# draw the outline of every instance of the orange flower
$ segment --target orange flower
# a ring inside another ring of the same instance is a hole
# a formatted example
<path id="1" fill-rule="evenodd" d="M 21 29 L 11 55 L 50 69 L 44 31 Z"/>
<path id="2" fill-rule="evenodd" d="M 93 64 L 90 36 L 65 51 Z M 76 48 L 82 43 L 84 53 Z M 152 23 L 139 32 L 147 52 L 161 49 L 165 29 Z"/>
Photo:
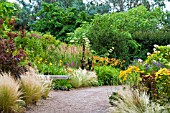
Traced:
<path id="1" fill-rule="evenodd" d="M 94 61 L 95 60 L 98 59 L 98 56 L 93 56 Z"/>

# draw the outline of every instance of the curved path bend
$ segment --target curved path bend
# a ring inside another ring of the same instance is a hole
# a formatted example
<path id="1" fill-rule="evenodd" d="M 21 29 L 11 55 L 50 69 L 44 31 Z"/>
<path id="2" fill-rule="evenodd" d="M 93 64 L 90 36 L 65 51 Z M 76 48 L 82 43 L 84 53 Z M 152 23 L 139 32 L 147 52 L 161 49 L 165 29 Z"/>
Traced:
<path id="1" fill-rule="evenodd" d="M 117 87 L 111 86 L 104 86 L 100 87 L 93 87 L 89 88 L 75 89 L 68 91 L 51 91 L 47 100 L 43 100 L 39 102 L 38 102 L 36 106 L 32 106 L 26 113 L 108 113 L 112 110 L 108 109 L 110 108 L 109 101 L 108 97 L 112 94 L 111 93 L 117 89 Z"/>

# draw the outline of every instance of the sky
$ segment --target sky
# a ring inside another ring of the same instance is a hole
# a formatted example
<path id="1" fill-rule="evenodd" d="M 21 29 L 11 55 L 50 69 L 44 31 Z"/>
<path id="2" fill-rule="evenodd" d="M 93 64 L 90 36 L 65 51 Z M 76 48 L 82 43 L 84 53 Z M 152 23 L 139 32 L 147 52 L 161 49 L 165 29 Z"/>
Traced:
<path id="1" fill-rule="evenodd" d="M 166 10 L 170 11 L 170 2 L 165 2 L 166 6 L 167 7 L 163 10 L 167 11 Z M 7 0 L 10 2 L 16 2 L 16 0 Z M 83 0 L 83 2 L 92 1 L 90 0 Z M 98 0 L 101 1 L 106 1 L 104 0 Z M 25 0 L 27 1 L 29 0 Z"/>

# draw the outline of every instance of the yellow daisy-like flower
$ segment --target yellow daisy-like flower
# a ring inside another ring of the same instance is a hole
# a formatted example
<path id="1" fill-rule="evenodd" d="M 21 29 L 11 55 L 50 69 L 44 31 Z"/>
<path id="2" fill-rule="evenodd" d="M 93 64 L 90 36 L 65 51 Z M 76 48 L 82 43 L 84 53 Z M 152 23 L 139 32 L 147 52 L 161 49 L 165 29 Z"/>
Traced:
<path id="1" fill-rule="evenodd" d="M 127 78 L 127 74 L 126 76 L 124 76 L 123 80 L 124 82 Z"/>
<path id="2" fill-rule="evenodd" d="M 120 71 L 119 78 L 122 78 L 126 73 L 126 71 Z"/>
<path id="3" fill-rule="evenodd" d="M 170 75 L 170 70 L 169 70 L 166 68 L 162 68 L 158 70 L 158 73 L 157 71 L 155 77 L 156 75 L 156 79 L 161 78 L 162 78 L 162 75 Z"/>
<path id="4" fill-rule="evenodd" d="M 38 59 L 41 61 L 44 59 L 40 58 Z"/>
<path id="5" fill-rule="evenodd" d="M 136 66 L 135 72 L 140 72 L 140 69 L 137 67 Z"/>
<path id="6" fill-rule="evenodd" d="M 52 63 L 50 61 L 49 65 L 52 66 Z"/>
<path id="7" fill-rule="evenodd" d="M 60 62 L 59 65 L 60 66 L 62 66 L 62 60 L 58 61 Z"/>

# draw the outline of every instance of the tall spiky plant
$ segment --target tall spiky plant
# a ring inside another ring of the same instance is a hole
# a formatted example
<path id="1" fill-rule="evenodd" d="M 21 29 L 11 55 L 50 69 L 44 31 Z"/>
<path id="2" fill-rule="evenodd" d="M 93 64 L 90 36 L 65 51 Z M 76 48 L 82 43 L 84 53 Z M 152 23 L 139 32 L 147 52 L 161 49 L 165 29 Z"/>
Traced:
<path id="1" fill-rule="evenodd" d="M 19 83 L 12 78 L 11 74 L 7 73 L 9 74 L 5 73 L 2 73 L 2 75 L 0 75 L 0 112 L 6 113 L 13 112 L 18 112 L 19 107 L 17 105 L 17 101 L 19 100 L 21 93 L 19 90 Z"/>

